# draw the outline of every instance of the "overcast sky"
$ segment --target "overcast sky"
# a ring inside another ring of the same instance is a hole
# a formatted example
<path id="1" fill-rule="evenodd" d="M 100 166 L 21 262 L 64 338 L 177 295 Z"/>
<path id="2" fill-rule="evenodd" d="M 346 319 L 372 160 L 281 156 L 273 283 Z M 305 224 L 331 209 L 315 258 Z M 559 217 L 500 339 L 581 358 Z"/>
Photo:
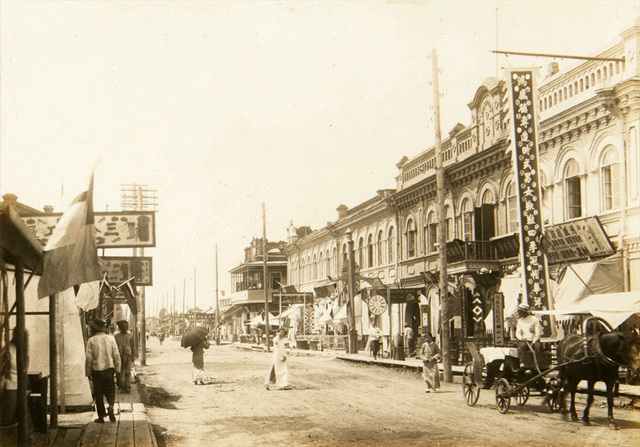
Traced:
<path id="1" fill-rule="evenodd" d="M 252 238 L 262 236 L 262 202 L 266 203 L 268 240 L 285 240 L 288 222 L 317 229 L 336 219 L 338 204 L 352 207 L 374 196 L 377 189 L 395 188 L 396 164 L 404 155 L 412 157 L 434 143 L 432 68 L 431 51 L 437 49 L 440 68 L 442 127 L 444 135 L 457 123 L 470 124 L 468 105 L 481 82 L 507 66 L 540 66 L 543 74 L 551 59 L 494 55 L 492 49 L 547 53 L 594 55 L 618 41 L 619 33 L 630 27 L 640 14 L 638 1 L 508 2 L 437 1 L 229 2 L 218 1 L 28 2 L 0 1 L 0 194 L 15 193 L 21 202 L 39 209 L 48 204 L 63 212 L 73 195 L 81 191 L 94 162 L 101 160 L 96 172 L 95 211 L 120 210 L 120 184 L 139 183 L 158 190 L 157 247 L 144 252 L 154 258 L 154 287 L 147 288 L 148 310 L 176 287 L 178 311 L 182 308 L 183 282 L 186 278 L 187 308 L 193 300 L 195 266 L 198 307 L 207 308 L 215 302 L 215 244 L 219 251 L 220 290 L 230 290 L 230 269 L 240 263 Z M 570 60 L 558 60 L 562 70 L 576 63 Z M 128 255 L 120 251 L 107 250 L 106 255 Z"/>

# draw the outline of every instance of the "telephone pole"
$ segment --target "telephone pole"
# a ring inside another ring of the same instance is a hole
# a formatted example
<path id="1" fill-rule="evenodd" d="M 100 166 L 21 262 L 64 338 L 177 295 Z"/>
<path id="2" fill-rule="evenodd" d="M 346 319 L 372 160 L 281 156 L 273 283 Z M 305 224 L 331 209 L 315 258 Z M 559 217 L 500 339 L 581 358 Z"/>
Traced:
<path id="1" fill-rule="evenodd" d="M 269 308 L 268 304 L 267 269 L 267 250 L 266 227 L 266 209 L 264 201 L 262 204 L 263 218 L 263 286 L 264 290 L 265 310 L 265 328 L 266 342 L 267 352 L 270 352 L 270 347 L 269 343 L 270 335 Z"/>
<path id="2" fill-rule="evenodd" d="M 445 382 L 450 383 L 453 381 L 452 374 L 450 340 L 448 312 L 449 303 L 448 294 L 446 240 L 446 234 L 444 210 L 444 191 L 445 183 L 444 160 L 442 148 L 440 120 L 440 111 L 437 51 L 434 49 L 432 54 L 434 97 L 434 117 L 436 144 L 436 182 L 438 221 L 439 234 L 438 235 L 440 272 L 439 281 L 439 294 L 441 313 L 440 319 L 441 327 L 441 337 L 443 357 L 444 375 Z"/>
<path id="3" fill-rule="evenodd" d="M 220 311 L 219 310 L 219 304 L 218 269 L 218 247 L 216 243 L 215 248 L 215 253 L 216 275 L 216 304 L 215 321 L 215 325 L 216 345 L 220 345 L 219 316 Z"/>

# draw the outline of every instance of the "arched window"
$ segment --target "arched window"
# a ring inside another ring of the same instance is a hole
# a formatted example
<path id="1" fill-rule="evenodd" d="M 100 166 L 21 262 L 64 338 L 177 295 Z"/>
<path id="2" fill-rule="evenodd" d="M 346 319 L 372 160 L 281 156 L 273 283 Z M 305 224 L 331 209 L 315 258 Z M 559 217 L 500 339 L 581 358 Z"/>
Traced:
<path id="1" fill-rule="evenodd" d="M 325 276 L 330 276 L 332 273 L 332 262 L 330 252 L 327 248 L 325 256 Z"/>
<path id="2" fill-rule="evenodd" d="M 473 231 L 472 226 L 473 210 L 469 199 L 464 199 L 461 209 L 462 215 L 462 233 L 464 241 L 469 241 L 473 240 Z"/>
<path id="3" fill-rule="evenodd" d="M 317 255 L 314 255 L 312 267 L 312 277 L 309 279 L 314 280 L 318 278 L 318 259 Z"/>
<path id="4" fill-rule="evenodd" d="M 358 241 L 357 258 L 357 262 L 360 269 L 364 269 L 365 267 L 365 263 L 364 265 L 365 258 L 364 254 L 365 250 L 364 242 L 364 238 L 360 237 Z"/>
<path id="5" fill-rule="evenodd" d="M 510 182 L 507 187 L 506 193 L 507 217 L 507 232 L 512 233 L 518 231 L 518 206 L 516 189 L 515 182 Z"/>
<path id="6" fill-rule="evenodd" d="M 347 244 L 343 244 L 342 249 L 342 264 L 343 268 L 347 265 L 348 261 Z"/>
<path id="7" fill-rule="evenodd" d="M 316 279 L 324 278 L 325 276 L 324 272 L 325 266 L 325 259 L 324 254 L 322 251 L 320 254 L 318 265 L 318 275 Z"/>
<path id="8" fill-rule="evenodd" d="M 601 165 L 602 199 L 603 211 L 615 209 L 620 206 L 620 184 L 619 179 L 620 171 L 618 157 L 617 153 L 613 147 L 608 147 L 603 156 Z"/>
<path id="9" fill-rule="evenodd" d="M 415 223 L 412 218 L 407 221 L 406 231 L 406 235 L 407 249 L 406 253 L 408 258 L 415 257 L 416 255 L 416 227 Z"/>
<path id="10" fill-rule="evenodd" d="M 447 241 L 451 241 L 455 236 L 454 223 L 452 209 L 450 205 L 446 205 L 444 209 L 445 211 L 445 230 L 446 232 L 445 236 Z"/>
<path id="11" fill-rule="evenodd" d="M 374 266 L 374 248 L 373 235 L 369 234 L 368 238 L 367 247 L 367 267 L 370 268 Z"/>
<path id="12" fill-rule="evenodd" d="M 438 237 L 436 217 L 435 212 L 430 212 L 428 218 L 427 222 L 428 232 L 428 253 L 432 253 L 436 251 L 436 245 Z"/>
<path id="13" fill-rule="evenodd" d="M 387 243 L 387 249 L 388 263 L 390 264 L 394 262 L 395 262 L 395 246 L 396 242 L 395 237 L 396 239 L 394 228 L 395 227 L 391 227 L 388 232 Z"/>
<path id="14" fill-rule="evenodd" d="M 332 268 L 333 275 L 338 275 L 338 261 L 337 248 L 334 247 L 332 253 L 332 264 L 333 270 Z"/>
<path id="15" fill-rule="evenodd" d="M 384 235 L 382 230 L 381 229 L 378 233 L 377 242 L 377 265 L 383 265 L 384 263 Z"/>
<path id="16" fill-rule="evenodd" d="M 582 216 L 581 189 L 581 180 L 579 174 L 579 168 L 577 162 L 574 160 L 570 160 L 565 167 L 565 173 L 564 177 L 565 181 L 565 192 L 566 214 L 568 219 L 578 218 Z"/>

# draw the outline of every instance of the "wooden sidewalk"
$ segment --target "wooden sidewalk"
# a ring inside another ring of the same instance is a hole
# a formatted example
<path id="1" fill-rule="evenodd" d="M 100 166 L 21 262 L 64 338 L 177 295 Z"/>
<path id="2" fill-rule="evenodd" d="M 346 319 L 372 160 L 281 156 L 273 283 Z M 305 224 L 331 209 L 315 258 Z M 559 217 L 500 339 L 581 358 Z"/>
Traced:
<path id="1" fill-rule="evenodd" d="M 107 417 L 102 424 L 93 422 L 97 415 L 93 413 L 83 413 L 81 423 L 66 427 L 62 422 L 57 429 L 49 429 L 47 433 L 33 432 L 31 442 L 28 446 L 42 447 L 157 447 L 157 442 L 151 425 L 147 417 L 146 410 L 139 395 L 138 386 L 133 384 L 131 394 L 117 393 L 115 406 L 116 422 L 110 422 Z M 17 445 L 15 434 L 10 430 L 4 429 L 0 439 L 0 446 L 9 447 Z"/>

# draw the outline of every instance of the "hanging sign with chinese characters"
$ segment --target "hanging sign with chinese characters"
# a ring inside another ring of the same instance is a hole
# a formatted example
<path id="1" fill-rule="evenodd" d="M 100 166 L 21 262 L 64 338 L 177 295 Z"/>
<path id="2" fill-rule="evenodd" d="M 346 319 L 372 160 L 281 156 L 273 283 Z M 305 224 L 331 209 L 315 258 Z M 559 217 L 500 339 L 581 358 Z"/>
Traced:
<path id="1" fill-rule="evenodd" d="M 119 212 L 94 212 L 97 248 L 134 248 L 155 247 L 156 243 L 155 236 L 155 212 L 149 211 L 123 211 Z M 26 225 L 33 233 L 44 247 L 47 243 L 63 213 L 52 213 L 49 214 L 25 215 L 21 216 Z"/>
<path id="2" fill-rule="evenodd" d="M 516 174 L 519 208 L 521 260 L 524 273 L 524 289 L 530 305 L 536 309 L 548 309 L 548 298 L 545 261 L 539 243 L 542 234 L 541 197 L 537 137 L 537 127 L 535 106 L 536 100 L 534 79 L 538 71 L 533 69 L 506 68 L 507 87 L 510 100 L 513 143 L 512 147 L 513 163 Z"/>

